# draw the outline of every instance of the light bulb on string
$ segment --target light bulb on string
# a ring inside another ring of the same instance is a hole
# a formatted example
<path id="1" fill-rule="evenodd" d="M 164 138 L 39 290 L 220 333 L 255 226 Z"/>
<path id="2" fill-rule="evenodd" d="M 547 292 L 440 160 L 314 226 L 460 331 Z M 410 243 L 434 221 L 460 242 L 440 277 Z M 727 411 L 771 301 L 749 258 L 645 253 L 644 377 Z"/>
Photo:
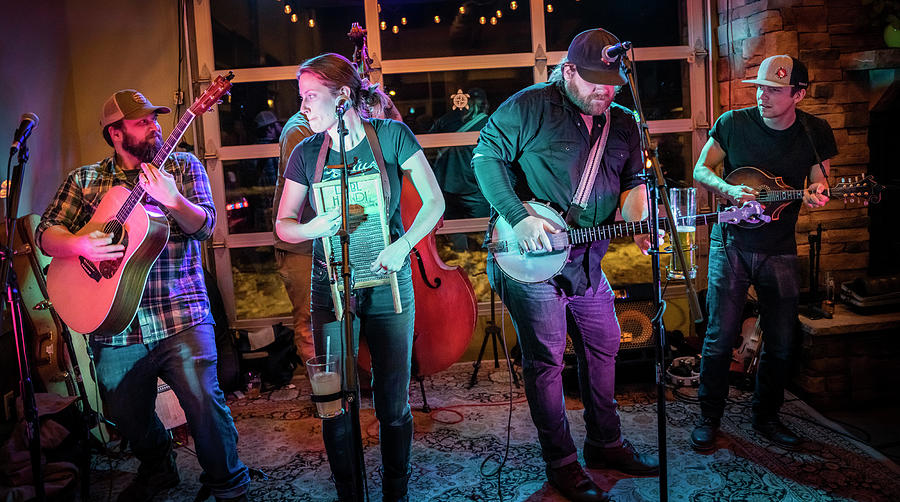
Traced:
<path id="1" fill-rule="evenodd" d="M 487 21 L 485 16 L 481 16 L 479 19 L 479 23 L 483 25 L 486 24 Z"/>
<path id="2" fill-rule="evenodd" d="M 554 10 L 553 5 L 548 3 L 546 7 L 547 14 L 548 13 L 552 13 Z"/>
<path id="3" fill-rule="evenodd" d="M 509 6 L 511 10 L 517 10 L 518 6 L 517 2 L 514 0 L 510 2 Z"/>
<path id="4" fill-rule="evenodd" d="M 297 14 L 296 13 L 292 13 L 290 17 L 291 22 L 296 23 L 298 20 Z"/>
<path id="5" fill-rule="evenodd" d="M 309 28 L 314 28 L 316 24 L 314 19 L 310 18 L 308 21 L 308 24 Z"/>
<path id="6" fill-rule="evenodd" d="M 407 18 L 405 17 L 401 17 L 401 25 L 407 25 Z"/>
<path id="7" fill-rule="evenodd" d="M 496 25 L 498 21 L 496 17 L 492 16 L 490 19 L 490 24 L 492 25 Z"/>
<path id="8" fill-rule="evenodd" d="M 459 13 L 464 15 L 465 13 L 466 15 L 466 7 L 463 5 L 459 7 Z"/>
<path id="9" fill-rule="evenodd" d="M 495 14 L 495 17 L 499 19 L 502 18 L 503 14 L 501 10 L 497 10 Z"/>
<path id="10" fill-rule="evenodd" d="M 383 31 L 387 29 L 387 24 L 385 21 L 381 21 L 380 24 L 380 29 Z"/>
<path id="11" fill-rule="evenodd" d="M 437 25 L 438 24 L 442 21 L 441 20 L 440 16 L 436 16 L 438 15 L 434 16 L 434 21 Z"/>
<path id="12" fill-rule="evenodd" d="M 287 3 L 285 3 L 284 8 L 284 13 L 287 14 L 291 14 L 292 10 L 291 5 Z"/>
<path id="13" fill-rule="evenodd" d="M 393 25 L 392 27 L 392 31 L 395 35 L 396 34 L 399 32 L 399 27 L 397 25 Z"/>

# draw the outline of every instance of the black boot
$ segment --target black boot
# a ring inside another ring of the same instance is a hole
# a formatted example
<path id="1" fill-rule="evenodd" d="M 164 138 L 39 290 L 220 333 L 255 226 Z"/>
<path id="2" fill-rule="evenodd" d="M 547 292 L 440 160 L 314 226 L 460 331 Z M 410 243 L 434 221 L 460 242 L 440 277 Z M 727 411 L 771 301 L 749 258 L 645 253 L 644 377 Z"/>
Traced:
<path id="1" fill-rule="evenodd" d="M 380 444 L 383 467 L 383 502 L 403 502 L 408 500 L 407 496 L 409 473 L 409 467 L 413 430 L 413 423 L 412 416 L 406 424 L 398 426 L 380 425 Z"/>
<path id="2" fill-rule="evenodd" d="M 141 461 L 137 475 L 132 481 L 118 496 L 118 502 L 149 502 L 160 492 L 174 487 L 180 483 L 180 479 L 175 461 L 176 456 L 170 441 L 165 447 L 155 452 L 145 452 L 135 453 Z"/>
<path id="3" fill-rule="evenodd" d="M 336 417 L 322 420 L 323 438 L 337 493 L 340 501 L 353 501 L 360 500 L 362 494 L 358 493 L 354 481 L 354 463 L 357 458 L 350 420 L 350 414 L 345 413 Z"/>

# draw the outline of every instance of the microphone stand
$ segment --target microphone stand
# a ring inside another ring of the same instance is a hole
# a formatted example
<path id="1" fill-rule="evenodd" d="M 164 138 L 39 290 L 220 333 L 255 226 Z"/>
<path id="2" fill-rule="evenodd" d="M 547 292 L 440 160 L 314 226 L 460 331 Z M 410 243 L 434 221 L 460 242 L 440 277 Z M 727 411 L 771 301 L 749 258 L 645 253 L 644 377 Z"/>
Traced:
<path id="1" fill-rule="evenodd" d="M 336 110 L 338 125 L 339 149 L 342 163 L 340 188 L 341 192 L 341 228 L 338 234 L 340 238 L 342 258 L 341 263 L 341 277 L 343 281 L 344 293 L 342 300 L 343 304 L 342 329 L 343 336 L 342 367 L 342 391 L 344 395 L 345 409 L 349 416 L 351 430 L 352 454 L 347 460 L 353 464 L 353 481 L 356 501 L 363 501 L 368 496 L 364 486 L 365 476 L 365 468 L 361 434 L 359 401 L 360 395 L 357 368 L 357 358 L 354 350 L 353 321 L 353 314 L 351 310 L 352 278 L 349 244 L 350 226 L 349 201 L 349 175 L 346 155 L 345 136 L 349 135 L 344 118 L 346 106 L 338 106 Z"/>
<path id="2" fill-rule="evenodd" d="M 20 394 L 22 399 L 26 442 L 29 447 L 33 481 L 37 500 L 42 501 L 46 499 L 41 459 L 40 424 L 29 360 L 29 352 L 26 341 L 23 320 L 22 301 L 12 262 L 14 238 L 24 166 L 28 159 L 28 148 L 24 139 L 18 149 L 18 161 L 9 180 L 6 222 L 6 242 L 0 253 L 2 264 L 0 268 L 0 283 L 5 291 L 16 348 L 20 383 Z M 4 308 L 0 305 L 0 315 Z"/>
<path id="3" fill-rule="evenodd" d="M 651 255 L 654 289 L 654 304 L 656 312 L 651 322 L 656 335 L 656 366 L 658 443 L 660 472 L 659 477 L 659 501 L 668 502 L 668 492 L 666 436 L 666 422 L 665 349 L 666 345 L 665 330 L 662 317 L 665 311 L 665 303 L 662 297 L 662 289 L 659 258 L 659 233 L 660 225 L 658 209 L 660 200 L 665 208 L 667 225 L 673 247 L 674 257 L 685 271 L 684 277 L 691 314 L 696 323 L 703 319 L 695 288 L 687 272 L 686 262 L 665 183 L 665 179 L 660 167 L 655 146 L 651 151 L 649 129 L 643 113 L 639 97 L 637 81 L 633 63 L 623 54 L 621 63 L 625 69 L 639 122 L 642 154 L 644 165 L 644 178 L 649 189 L 648 205 L 651 234 L 651 245 L 649 253 Z"/>

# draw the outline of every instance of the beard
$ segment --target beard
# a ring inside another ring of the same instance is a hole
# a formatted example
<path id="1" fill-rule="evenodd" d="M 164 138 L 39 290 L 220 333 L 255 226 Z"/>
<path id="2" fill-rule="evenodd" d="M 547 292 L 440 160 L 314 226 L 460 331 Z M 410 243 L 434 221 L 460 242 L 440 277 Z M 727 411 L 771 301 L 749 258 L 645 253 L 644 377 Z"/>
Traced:
<path id="1" fill-rule="evenodd" d="M 615 95 L 605 97 L 595 94 L 582 94 L 577 88 L 572 80 L 567 80 L 564 87 L 566 95 L 584 114 L 594 116 L 603 114 L 610 105 Z"/>
<path id="2" fill-rule="evenodd" d="M 150 163 L 163 145 L 160 133 L 154 133 L 153 137 L 149 139 L 139 140 L 128 132 L 124 132 L 124 140 L 121 147 L 127 152 L 135 157 L 144 163 Z"/>

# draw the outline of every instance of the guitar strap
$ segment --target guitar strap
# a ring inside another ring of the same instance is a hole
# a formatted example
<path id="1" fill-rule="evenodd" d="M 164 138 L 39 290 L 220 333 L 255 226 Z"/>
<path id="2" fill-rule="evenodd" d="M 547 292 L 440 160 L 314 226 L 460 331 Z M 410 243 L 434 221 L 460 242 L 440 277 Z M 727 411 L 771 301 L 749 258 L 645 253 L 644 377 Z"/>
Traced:
<path id="1" fill-rule="evenodd" d="M 377 134 L 371 122 L 365 119 L 361 119 L 366 135 L 367 140 L 370 150 L 379 169 L 385 201 L 385 207 L 390 207 L 390 181 L 385 166 L 383 154 Z M 317 183 L 321 181 L 323 176 L 325 164 L 327 157 L 328 151 L 331 145 L 331 137 L 326 133 L 317 158 L 314 175 L 312 183 Z M 314 206 L 314 197 L 311 202 Z"/>
<path id="2" fill-rule="evenodd" d="M 822 160 L 819 155 L 812 136 L 805 116 L 799 113 L 798 112 L 797 116 L 806 136 L 808 139 L 811 146 L 818 165 L 822 173 L 827 188 L 830 195 L 830 184 L 828 180 L 828 176 L 825 170 Z"/>
<path id="3" fill-rule="evenodd" d="M 605 121 L 602 133 L 600 139 L 596 141 L 590 151 L 585 164 L 579 184 L 574 194 L 571 202 L 566 214 L 566 221 L 570 226 L 574 226 L 578 220 L 582 212 L 586 207 L 593 188 L 597 173 L 600 167 L 607 142 L 609 131 L 611 127 L 609 109 L 607 108 L 603 115 Z"/>

